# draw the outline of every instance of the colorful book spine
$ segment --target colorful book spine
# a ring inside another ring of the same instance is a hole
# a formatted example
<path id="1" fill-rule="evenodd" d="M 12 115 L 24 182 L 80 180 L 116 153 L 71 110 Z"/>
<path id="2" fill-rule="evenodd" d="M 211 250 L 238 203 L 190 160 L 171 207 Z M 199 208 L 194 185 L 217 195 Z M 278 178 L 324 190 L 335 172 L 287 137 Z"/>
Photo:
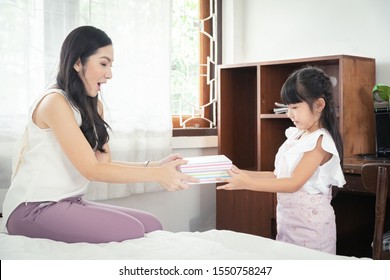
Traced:
<path id="1" fill-rule="evenodd" d="M 207 156 L 195 157 L 183 158 L 188 161 L 188 163 L 180 167 L 180 171 L 184 173 L 194 177 L 200 180 L 199 184 L 214 183 L 218 183 L 217 178 L 229 178 L 228 170 L 232 169 L 232 161 L 224 155 L 214 155 L 212 156 Z"/>

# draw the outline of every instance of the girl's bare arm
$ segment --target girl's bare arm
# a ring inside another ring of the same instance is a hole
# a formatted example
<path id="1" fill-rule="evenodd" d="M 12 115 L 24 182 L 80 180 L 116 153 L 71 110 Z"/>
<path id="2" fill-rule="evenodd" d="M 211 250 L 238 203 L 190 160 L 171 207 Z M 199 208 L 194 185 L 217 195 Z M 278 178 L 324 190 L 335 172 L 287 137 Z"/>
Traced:
<path id="1" fill-rule="evenodd" d="M 313 150 L 306 152 L 292 173 L 290 177 L 284 178 L 257 178 L 254 176 L 250 176 L 247 172 L 234 167 L 229 173 L 232 178 L 224 180 L 228 184 L 218 187 L 218 189 L 234 190 L 239 189 L 245 189 L 257 191 L 272 192 L 294 192 L 300 189 L 314 173 L 319 166 L 324 163 L 324 161 L 330 159 L 330 154 L 322 149 L 321 142 L 322 144 L 322 135 L 318 140 L 316 146 Z"/>

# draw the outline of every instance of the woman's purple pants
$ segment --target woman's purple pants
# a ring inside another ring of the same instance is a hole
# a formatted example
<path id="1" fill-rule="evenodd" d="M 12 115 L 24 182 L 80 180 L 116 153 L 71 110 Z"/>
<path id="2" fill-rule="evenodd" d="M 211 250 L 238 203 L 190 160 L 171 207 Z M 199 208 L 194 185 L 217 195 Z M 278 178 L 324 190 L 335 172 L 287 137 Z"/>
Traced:
<path id="1" fill-rule="evenodd" d="M 71 243 L 79 242 L 98 243 L 102 243 L 132 239 L 143 237 L 145 233 L 162 229 L 162 225 L 158 219 L 152 215 L 142 211 L 87 201 L 79 197 L 74 197 L 55 202 L 41 202 L 23 203 L 18 206 L 9 217 L 7 224 L 7 230 L 10 235 L 21 235 L 36 238 L 44 238 Z"/>

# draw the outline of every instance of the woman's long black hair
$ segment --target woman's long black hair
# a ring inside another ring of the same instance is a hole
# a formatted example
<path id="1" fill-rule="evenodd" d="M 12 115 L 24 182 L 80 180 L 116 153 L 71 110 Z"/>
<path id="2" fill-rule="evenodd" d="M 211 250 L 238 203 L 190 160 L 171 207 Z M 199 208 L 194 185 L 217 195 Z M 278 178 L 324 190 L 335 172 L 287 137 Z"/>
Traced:
<path id="1" fill-rule="evenodd" d="M 312 111 L 315 100 L 322 97 L 325 101 L 325 106 L 319 120 L 320 126 L 328 130 L 334 140 L 341 160 L 343 159 L 343 145 L 341 136 L 339 130 L 338 120 L 336 114 L 334 98 L 332 91 L 332 84 L 328 75 L 320 68 L 311 66 L 307 66 L 292 73 L 283 85 L 281 92 L 281 98 L 284 104 L 294 104 L 302 102 L 307 102 Z"/>
<path id="2" fill-rule="evenodd" d="M 82 26 L 75 29 L 68 35 L 64 41 L 61 49 L 59 70 L 56 81 L 58 87 L 65 92 L 69 101 L 81 114 L 82 122 L 80 128 L 93 149 L 104 152 L 103 145 L 109 141 L 109 135 L 107 129 L 109 126 L 100 116 L 98 110 L 98 96 L 94 97 L 88 96 L 86 89 L 74 66 L 79 58 L 82 65 L 85 65 L 89 57 L 95 53 L 98 49 L 112 44 L 112 42 L 105 32 L 92 26 Z"/>

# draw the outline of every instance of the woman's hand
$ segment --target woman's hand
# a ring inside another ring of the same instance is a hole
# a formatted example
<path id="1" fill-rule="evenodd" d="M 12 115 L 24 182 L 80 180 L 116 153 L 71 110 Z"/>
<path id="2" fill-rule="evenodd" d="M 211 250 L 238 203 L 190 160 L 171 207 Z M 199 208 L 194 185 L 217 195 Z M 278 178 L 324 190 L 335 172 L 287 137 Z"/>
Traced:
<path id="1" fill-rule="evenodd" d="M 222 183 L 227 183 L 227 184 L 220 186 L 217 187 L 217 189 L 230 190 L 234 190 L 247 189 L 248 183 L 249 179 L 250 181 L 250 176 L 247 174 L 242 170 L 233 165 L 231 170 L 228 170 L 228 175 L 229 173 L 230 178 L 218 178 L 217 180 Z"/>
<path id="2" fill-rule="evenodd" d="M 188 183 L 197 183 L 200 181 L 193 177 L 180 172 L 180 165 L 188 163 L 184 160 L 180 156 L 175 154 L 167 157 L 161 161 L 162 166 L 158 168 L 159 172 L 158 181 L 163 187 L 169 191 L 173 191 L 177 190 L 188 189 L 189 187 Z"/>
<path id="3" fill-rule="evenodd" d="M 172 154 L 163 159 L 157 162 L 156 166 L 162 166 L 166 164 L 176 160 L 179 159 L 183 159 L 183 157 L 179 154 Z"/>

